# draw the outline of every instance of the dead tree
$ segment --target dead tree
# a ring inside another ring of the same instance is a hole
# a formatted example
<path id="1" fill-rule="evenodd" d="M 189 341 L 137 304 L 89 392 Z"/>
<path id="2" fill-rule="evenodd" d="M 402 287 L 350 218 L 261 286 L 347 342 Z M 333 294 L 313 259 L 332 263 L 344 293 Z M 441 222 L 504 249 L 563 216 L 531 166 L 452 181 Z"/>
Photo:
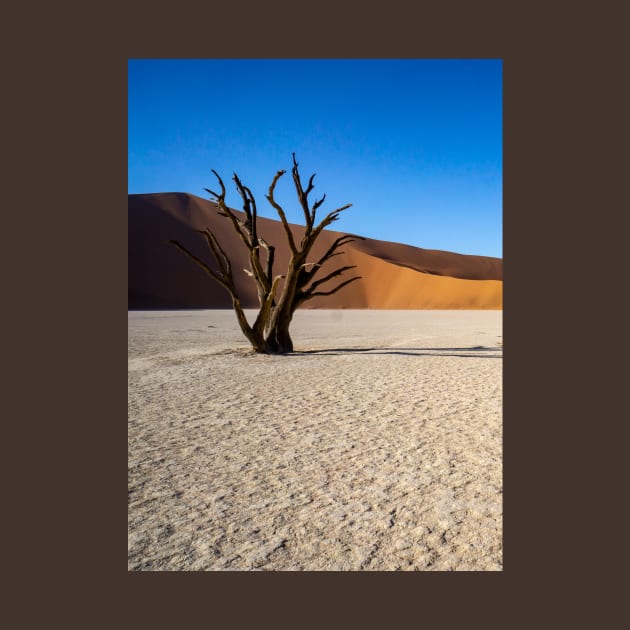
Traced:
<path id="1" fill-rule="evenodd" d="M 279 354 L 293 352 L 293 344 L 289 330 L 295 310 L 305 302 L 315 297 L 332 295 L 361 276 L 352 276 L 328 291 L 319 287 L 356 266 L 343 266 L 317 278 L 325 263 L 340 253 L 339 247 L 362 237 L 346 234 L 337 238 L 317 261 L 307 261 L 313 245 L 324 229 L 339 218 L 340 213 L 353 205 L 347 204 L 329 213 L 316 225 L 316 212 L 324 202 L 326 195 L 311 205 L 308 198 L 314 187 L 313 182 L 315 174 L 311 176 L 304 190 L 294 153 L 292 173 L 297 196 L 305 218 L 304 232 L 301 241 L 297 243 L 283 209 L 274 197 L 276 183 L 287 171 L 278 170 L 265 197 L 278 213 L 290 251 L 288 266 L 284 275 L 274 275 L 275 247 L 263 239 L 258 232 L 256 202 L 250 189 L 242 183 L 235 172 L 233 179 L 243 202 L 244 220 L 240 219 L 225 203 L 226 189 L 220 176 L 213 170 L 220 187 L 220 193 L 205 189 L 219 205 L 219 214 L 228 220 L 248 251 L 250 268 L 244 270 L 256 284 L 260 309 L 252 326 L 248 321 L 237 290 L 230 258 L 210 229 L 199 231 L 205 239 L 218 268 L 216 271 L 177 241 L 169 241 L 228 291 L 241 329 L 256 353 Z M 280 294 L 277 295 L 280 280 L 284 280 Z M 260 257 L 263 249 L 266 256 Z"/>

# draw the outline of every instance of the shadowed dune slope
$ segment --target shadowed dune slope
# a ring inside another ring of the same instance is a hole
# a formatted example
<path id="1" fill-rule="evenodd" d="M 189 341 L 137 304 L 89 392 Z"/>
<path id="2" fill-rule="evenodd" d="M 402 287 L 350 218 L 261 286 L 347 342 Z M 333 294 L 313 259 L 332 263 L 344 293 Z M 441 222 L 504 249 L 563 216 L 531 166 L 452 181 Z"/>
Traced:
<path id="1" fill-rule="evenodd" d="M 231 299 L 226 291 L 168 242 L 171 238 L 179 241 L 214 269 L 214 261 L 203 237 L 195 231 L 208 227 L 214 232 L 231 259 L 240 296 L 245 307 L 253 308 L 258 306 L 255 284 L 241 269 L 249 268 L 246 250 L 226 218 L 220 216 L 214 203 L 186 193 L 153 193 L 128 195 L 128 305 L 129 309 L 208 308 L 231 308 Z M 332 296 L 314 298 L 305 304 L 305 308 L 456 309 L 502 309 L 502 259 L 424 249 L 402 244 L 367 239 L 349 243 L 341 248 L 342 254 L 328 260 L 319 277 L 341 266 L 357 265 L 357 269 L 346 272 L 341 279 L 357 274 L 363 277 Z M 289 251 L 280 221 L 259 217 L 258 224 L 260 235 L 276 247 L 276 274 L 285 272 Z M 318 259 L 341 233 L 326 229 L 317 241 L 311 255 L 313 261 Z M 303 226 L 291 225 L 298 242 L 303 232 Z M 335 278 L 319 290 L 331 289 L 341 280 Z"/>

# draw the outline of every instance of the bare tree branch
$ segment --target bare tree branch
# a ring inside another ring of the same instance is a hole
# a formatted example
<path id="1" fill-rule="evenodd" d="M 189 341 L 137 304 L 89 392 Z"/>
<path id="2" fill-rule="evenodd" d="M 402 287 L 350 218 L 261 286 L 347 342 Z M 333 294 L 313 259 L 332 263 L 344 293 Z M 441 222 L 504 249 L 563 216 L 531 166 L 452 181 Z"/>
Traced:
<path id="1" fill-rule="evenodd" d="M 337 292 L 342 288 L 353 282 L 362 278 L 361 276 L 355 276 L 343 282 L 339 285 L 333 289 L 329 291 L 324 291 L 316 292 L 309 294 L 307 294 L 303 301 L 305 301 L 318 296 L 328 296 L 333 294 Z"/>
<path id="2" fill-rule="evenodd" d="M 314 224 L 316 215 L 316 211 L 324 202 L 326 197 L 325 193 L 322 198 L 318 200 L 316 200 L 313 206 L 311 214 L 311 224 Z"/>
<path id="3" fill-rule="evenodd" d="M 342 267 L 330 273 L 324 277 L 315 281 L 310 285 L 306 291 L 306 293 L 309 293 L 322 284 L 340 275 L 346 271 L 358 267 L 355 265 L 351 265 Z"/>
<path id="4" fill-rule="evenodd" d="M 225 200 L 226 190 L 223 182 L 221 178 L 213 168 L 211 172 L 217 177 L 217 178 L 221 188 L 221 194 L 216 193 L 211 190 L 206 188 L 205 190 L 215 197 L 216 201 L 222 200 L 223 201 Z"/>
<path id="5" fill-rule="evenodd" d="M 221 246 L 213 233 L 207 228 L 204 230 L 198 230 L 198 232 L 204 236 L 209 246 L 218 265 L 221 269 L 224 275 L 231 276 L 232 275 L 231 264 L 229 258 Z"/>
<path id="6" fill-rule="evenodd" d="M 329 213 L 321 222 L 315 229 L 318 231 L 320 231 L 338 219 L 339 217 L 338 215 L 345 210 L 352 206 L 351 202 Z"/>
<path id="7" fill-rule="evenodd" d="M 255 200 L 253 195 L 251 191 L 248 187 L 244 186 L 243 188 L 249 199 L 251 205 L 252 219 L 252 241 L 256 246 L 259 240 L 257 232 L 257 209 Z M 268 279 L 271 281 L 271 278 Z"/>
<path id="8" fill-rule="evenodd" d="M 279 170 L 276 174 L 270 186 L 268 193 L 266 197 L 270 203 L 276 210 L 281 220 L 292 253 L 296 254 L 297 250 L 294 239 L 283 209 L 274 199 L 274 191 L 276 184 L 280 177 L 287 172 L 284 170 Z"/>
<path id="9" fill-rule="evenodd" d="M 232 283 L 226 278 L 218 274 L 205 263 L 176 240 L 168 241 L 185 254 L 202 269 L 211 277 L 225 288 L 226 288 L 233 297 L 235 296 L 235 290 Z"/>
<path id="10" fill-rule="evenodd" d="M 329 225 L 338 219 L 340 213 L 352 206 L 351 202 L 331 212 L 308 234 L 305 245 L 305 249 L 307 250 L 311 247 L 313 242 L 317 239 L 322 231 Z"/>
<path id="11" fill-rule="evenodd" d="M 212 170 L 219 182 L 222 190 L 220 195 L 206 188 L 205 190 L 215 197 L 217 203 L 222 210 L 219 214 L 230 219 L 236 232 L 244 243 L 249 249 L 252 245 L 250 241 L 251 236 L 246 229 L 246 223 L 239 220 L 232 210 L 225 204 L 225 187 L 222 180 L 216 171 Z"/>
<path id="12" fill-rule="evenodd" d="M 306 234 L 308 234 L 312 228 L 312 219 L 308 204 L 308 195 L 313 188 L 313 180 L 315 176 L 314 173 L 311 177 L 306 191 L 303 189 L 298 168 L 298 163 L 295 157 L 295 153 L 292 154 L 293 164 L 292 173 L 297 194 L 299 201 L 304 213 L 306 225 Z"/>
<path id="13" fill-rule="evenodd" d="M 241 197 L 243 200 L 243 210 L 246 216 L 245 228 L 250 237 L 252 247 L 257 245 L 256 236 L 255 221 L 254 217 L 255 213 L 255 202 L 253 202 L 253 197 L 246 187 L 245 188 L 235 172 L 233 175 L 233 180 Z M 254 210 L 252 213 L 252 202 L 254 205 Z"/>
<path id="14" fill-rule="evenodd" d="M 336 239 L 321 258 L 315 263 L 306 263 L 309 265 L 313 265 L 313 268 L 308 272 L 304 279 L 306 281 L 300 286 L 304 286 L 317 274 L 324 263 L 333 257 L 339 255 L 344 252 L 337 252 L 336 250 L 340 247 L 355 240 L 365 240 L 364 237 L 348 234 L 344 234 Z"/>
<path id="15" fill-rule="evenodd" d="M 268 244 L 264 239 L 260 238 L 259 239 L 260 244 L 267 250 L 267 266 L 266 275 L 269 282 L 273 276 L 273 268 L 275 256 L 275 247 Z"/>
<path id="16" fill-rule="evenodd" d="M 241 181 L 236 173 L 233 174 L 233 180 L 240 195 L 243 200 L 243 209 L 246 217 L 246 221 L 241 221 L 225 203 L 225 187 L 219 175 L 213 169 L 213 172 L 219 181 L 221 188 L 221 194 L 205 189 L 216 198 L 217 202 L 222 210 L 221 215 L 227 217 L 231 222 L 235 230 L 250 252 L 250 261 L 252 273 L 247 273 L 257 281 L 257 287 L 260 304 L 264 301 L 266 293 L 271 288 L 271 276 L 266 276 L 259 259 L 258 240 L 256 224 L 257 218 L 256 204 L 252 193 Z M 211 247 L 219 246 L 215 238 Z"/>
<path id="17" fill-rule="evenodd" d="M 319 259 L 317 264 L 321 266 L 325 262 L 329 259 L 338 248 L 346 244 L 355 240 L 365 240 L 364 237 L 357 236 L 349 234 L 345 234 L 335 239 L 335 240 L 323 256 Z"/>

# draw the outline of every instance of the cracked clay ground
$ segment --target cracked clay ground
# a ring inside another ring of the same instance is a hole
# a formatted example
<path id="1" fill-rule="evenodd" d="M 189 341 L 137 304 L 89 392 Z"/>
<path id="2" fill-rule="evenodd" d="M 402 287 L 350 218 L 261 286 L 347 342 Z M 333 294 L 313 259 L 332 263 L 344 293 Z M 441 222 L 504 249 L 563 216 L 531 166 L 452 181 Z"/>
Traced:
<path id="1" fill-rule="evenodd" d="M 231 311 L 129 312 L 128 325 L 128 570 L 429 570 L 502 570 L 502 311 L 297 311 L 292 329 L 297 353 L 279 357 L 250 355 Z"/>

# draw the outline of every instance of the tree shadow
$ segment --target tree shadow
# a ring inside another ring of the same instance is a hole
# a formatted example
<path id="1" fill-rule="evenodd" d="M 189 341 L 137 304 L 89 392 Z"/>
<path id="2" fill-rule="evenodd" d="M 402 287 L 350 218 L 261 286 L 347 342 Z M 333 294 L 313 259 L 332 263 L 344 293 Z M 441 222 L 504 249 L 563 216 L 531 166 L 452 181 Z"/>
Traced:
<path id="1" fill-rule="evenodd" d="M 503 349 L 501 346 L 495 347 L 476 346 L 472 347 L 426 348 L 392 348 L 374 347 L 358 348 L 354 347 L 346 348 L 332 348 L 305 350 L 298 350 L 291 353 L 294 356 L 307 356 L 311 355 L 326 356 L 337 356 L 347 354 L 390 355 L 413 356 L 443 356 L 467 358 L 490 358 L 501 359 Z M 483 353 L 492 352 L 496 354 L 483 354 Z M 461 354 L 465 352 L 470 354 Z"/>

